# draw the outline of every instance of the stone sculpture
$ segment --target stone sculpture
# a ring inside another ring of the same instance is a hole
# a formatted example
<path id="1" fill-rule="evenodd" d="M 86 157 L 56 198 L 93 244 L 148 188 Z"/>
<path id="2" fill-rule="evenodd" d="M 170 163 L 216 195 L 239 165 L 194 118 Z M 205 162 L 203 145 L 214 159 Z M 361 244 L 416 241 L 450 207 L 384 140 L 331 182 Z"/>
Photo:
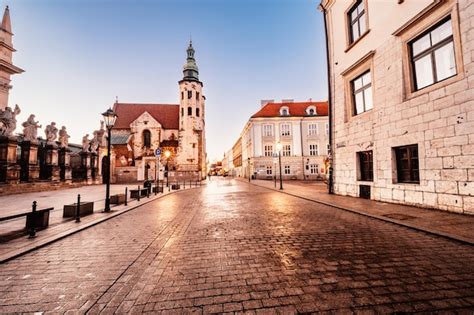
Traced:
<path id="1" fill-rule="evenodd" d="M 37 130 L 42 127 L 37 120 L 36 122 L 35 120 L 35 116 L 36 115 L 32 114 L 28 117 L 27 121 L 23 122 L 22 126 L 24 127 L 23 130 L 24 140 L 27 141 L 36 141 L 37 139 Z"/>
<path id="2" fill-rule="evenodd" d="M 59 137 L 60 147 L 63 148 L 68 148 L 69 140 L 70 136 L 68 134 L 65 126 L 62 126 L 61 130 L 59 132 Z"/>
<path id="3" fill-rule="evenodd" d="M 99 146 L 98 131 L 94 131 L 93 133 L 93 137 L 90 141 L 90 151 L 93 153 L 97 153 L 98 151 Z"/>
<path id="4" fill-rule="evenodd" d="M 47 142 L 47 144 L 52 145 L 54 145 L 58 135 L 58 129 L 56 128 L 56 124 L 55 122 L 51 122 L 51 124 L 46 126 L 45 131 L 46 138 Z"/>
<path id="5" fill-rule="evenodd" d="M 100 147 L 104 147 L 107 145 L 106 140 L 104 124 L 104 121 L 100 121 L 101 127 L 100 125 L 100 129 L 96 131 L 97 133 L 98 142 Z"/>
<path id="6" fill-rule="evenodd" d="M 90 142 L 88 137 L 90 136 L 87 133 L 82 139 L 82 152 L 90 152 Z"/>
<path id="7" fill-rule="evenodd" d="M 18 105 L 16 105 L 14 110 L 13 111 L 10 107 L 6 107 L 5 110 L 0 110 L 0 136 L 11 136 L 16 128 L 16 121 L 17 123 L 16 117 L 21 111 Z"/>

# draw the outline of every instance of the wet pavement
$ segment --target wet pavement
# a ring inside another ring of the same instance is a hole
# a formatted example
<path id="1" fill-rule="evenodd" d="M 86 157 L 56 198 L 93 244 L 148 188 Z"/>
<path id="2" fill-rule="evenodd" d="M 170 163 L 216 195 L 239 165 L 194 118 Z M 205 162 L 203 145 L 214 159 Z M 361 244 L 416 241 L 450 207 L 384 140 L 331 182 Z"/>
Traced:
<path id="1" fill-rule="evenodd" d="M 399 312 L 464 311 L 471 314 L 474 309 L 474 247 L 273 191 L 238 181 L 214 179 L 205 187 L 176 193 L 152 202 L 6 263 L 0 266 L 0 313 L 17 312 L 36 312 L 123 313 L 127 312 L 178 313 L 220 313 L 224 312 L 287 313 L 324 311 L 355 312 L 368 310 L 379 313 Z"/>

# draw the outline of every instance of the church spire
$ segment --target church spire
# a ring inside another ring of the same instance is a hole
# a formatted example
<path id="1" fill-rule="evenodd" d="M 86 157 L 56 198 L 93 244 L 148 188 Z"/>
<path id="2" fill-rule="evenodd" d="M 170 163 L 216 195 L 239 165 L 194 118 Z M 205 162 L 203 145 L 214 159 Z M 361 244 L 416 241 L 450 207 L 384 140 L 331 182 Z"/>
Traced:
<path id="1" fill-rule="evenodd" d="M 9 11 L 9 7 L 7 6 L 6 6 L 3 17 L 2 22 L 1 28 L 5 31 L 9 33 L 12 33 L 11 27 L 11 23 Z"/>
<path id="2" fill-rule="evenodd" d="M 184 74 L 183 80 L 188 81 L 199 81 L 198 77 L 199 73 L 198 67 L 196 63 L 195 56 L 194 58 L 195 51 L 192 45 L 192 40 L 190 39 L 189 45 L 187 49 L 187 60 L 184 66 L 183 67 L 183 76 Z"/>

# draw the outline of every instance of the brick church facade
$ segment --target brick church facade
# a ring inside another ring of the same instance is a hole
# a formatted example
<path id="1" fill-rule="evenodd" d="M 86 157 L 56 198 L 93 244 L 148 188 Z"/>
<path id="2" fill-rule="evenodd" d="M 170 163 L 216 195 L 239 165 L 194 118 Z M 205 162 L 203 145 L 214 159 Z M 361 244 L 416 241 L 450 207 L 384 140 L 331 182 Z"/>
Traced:
<path id="1" fill-rule="evenodd" d="M 112 180 L 116 182 L 130 182 L 146 180 L 155 180 L 157 176 L 163 180 L 166 170 L 171 177 L 176 177 L 180 179 L 190 179 L 205 178 L 206 174 L 205 112 L 205 97 L 202 92 L 203 84 L 199 79 L 199 72 L 194 56 L 195 51 L 190 41 L 187 51 L 187 60 L 183 68 L 183 79 L 179 81 L 179 104 L 145 104 L 116 102 L 113 107 L 118 116 L 117 120 L 112 131 Z M 158 159 L 154 153 L 159 147 L 163 153 Z M 167 150 L 172 154 L 168 159 L 163 155 Z"/>

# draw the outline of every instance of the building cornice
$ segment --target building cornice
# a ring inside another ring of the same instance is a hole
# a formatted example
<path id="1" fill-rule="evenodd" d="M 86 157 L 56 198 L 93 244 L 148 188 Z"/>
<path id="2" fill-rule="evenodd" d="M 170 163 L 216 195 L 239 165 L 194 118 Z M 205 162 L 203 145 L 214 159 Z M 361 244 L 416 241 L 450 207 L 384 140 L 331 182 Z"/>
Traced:
<path id="1" fill-rule="evenodd" d="M 375 54 L 375 50 L 372 50 L 370 51 L 360 59 L 346 69 L 342 72 L 341 73 L 342 76 L 344 76 L 349 73 L 360 65 L 365 62 L 369 59 Z"/>
<path id="2" fill-rule="evenodd" d="M 400 36 L 401 35 L 409 28 L 415 23 L 421 19 L 422 19 L 433 12 L 432 11 L 438 8 L 439 6 L 448 2 L 447 0 L 433 0 L 433 2 L 404 24 L 399 28 L 392 33 L 392 35 L 396 36 Z"/>
<path id="3" fill-rule="evenodd" d="M 0 59 L 0 68 L 10 74 L 18 74 L 24 72 L 24 70 L 4 60 Z"/>

